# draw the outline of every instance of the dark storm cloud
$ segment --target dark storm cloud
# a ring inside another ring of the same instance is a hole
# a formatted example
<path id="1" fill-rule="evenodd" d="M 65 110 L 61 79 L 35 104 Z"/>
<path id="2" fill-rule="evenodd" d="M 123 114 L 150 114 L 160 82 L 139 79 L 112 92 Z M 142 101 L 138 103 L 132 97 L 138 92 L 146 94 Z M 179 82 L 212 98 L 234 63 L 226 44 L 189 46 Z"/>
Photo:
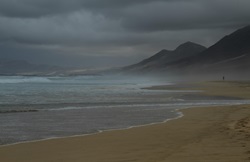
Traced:
<path id="1" fill-rule="evenodd" d="M 235 1 L 225 0 L 215 1 L 211 0 L 211 1 L 200 0 L 195 2 L 184 1 L 180 2 L 157 2 L 150 4 L 146 4 L 142 6 L 135 6 L 130 8 L 126 11 L 127 15 L 124 19 L 123 25 L 131 30 L 142 31 L 182 30 L 193 29 L 200 29 L 221 28 L 225 28 L 239 26 L 249 23 L 250 17 L 250 1 L 245 0 Z M 144 10 L 140 10 L 141 7 Z"/>
<path id="2" fill-rule="evenodd" d="M 3 48 L 5 43 L 18 49 L 19 47 L 21 52 L 24 49 L 32 49 L 23 51 L 33 56 L 36 50 L 41 56 L 44 51 L 47 53 L 62 53 L 65 55 L 80 55 L 88 57 L 107 56 L 125 56 L 133 58 L 142 58 L 150 55 L 163 48 L 175 48 L 177 45 L 186 41 L 194 41 L 208 46 L 214 43 L 224 35 L 229 33 L 250 23 L 250 0 L 143 0 L 125 0 L 121 1 L 117 0 L 0 0 L 0 41 L 1 53 L 7 53 L 11 55 L 10 49 Z"/>
<path id="3" fill-rule="evenodd" d="M 78 11 L 84 9 L 96 10 L 100 9 L 102 10 L 106 8 L 111 9 L 121 8 L 126 7 L 131 5 L 148 3 L 149 2 L 155 2 L 151 0 L 128 0 L 124 1 L 112 0 L 71 0 L 20 0 L 1 0 L 0 5 L 0 14 L 9 17 L 21 17 L 26 18 L 24 17 L 31 18 L 40 17 L 64 13 L 68 13 Z M 157 0 L 160 1 L 162 0 Z"/>
<path id="4" fill-rule="evenodd" d="M 50 15 L 62 13 L 66 13 L 77 9 L 78 7 L 73 3 L 71 3 L 75 1 L 67 1 L 49 0 L 51 1 L 45 0 L 1 0 L 0 5 L 0 14 L 7 17 L 17 17 L 28 18 L 32 18 Z"/>

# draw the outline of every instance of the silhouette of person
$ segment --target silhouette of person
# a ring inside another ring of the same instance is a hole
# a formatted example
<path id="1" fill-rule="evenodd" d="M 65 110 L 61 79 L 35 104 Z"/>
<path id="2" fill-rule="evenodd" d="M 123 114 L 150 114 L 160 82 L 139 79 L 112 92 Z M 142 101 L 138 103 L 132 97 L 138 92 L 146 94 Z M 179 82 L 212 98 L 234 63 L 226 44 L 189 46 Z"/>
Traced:
<path id="1" fill-rule="evenodd" d="M 225 78 L 224 75 L 222 79 L 223 79 L 224 82 Z"/>

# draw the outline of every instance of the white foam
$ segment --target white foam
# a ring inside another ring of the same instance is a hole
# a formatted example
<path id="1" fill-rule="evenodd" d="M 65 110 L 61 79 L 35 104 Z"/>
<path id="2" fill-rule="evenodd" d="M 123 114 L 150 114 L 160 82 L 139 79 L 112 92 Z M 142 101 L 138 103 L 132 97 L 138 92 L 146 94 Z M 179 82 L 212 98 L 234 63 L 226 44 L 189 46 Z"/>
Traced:
<path id="1" fill-rule="evenodd" d="M 16 76 L 14 77 L 0 77 L 0 84 L 10 84 L 25 83 L 31 83 L 29 82 L 38 83 L 46 83 L 51 81 L 48 78 L 44 77 L 22 77 Z"/>
<path id="2" fill-rule="evenodd" d="M 144 107 L 142 108 L 150 107 L 154 107 L 154 110 L 156 106 L 157 108 L 161 107 L 165 107 L 163 108 L 169 107 L 171 108 L 176 107 L 180 108 L 185 107 L 211 106 L 230 105 L 250 104 L 250 100 L 220 100 L 196 102 L 191 102 L 187 103 L 183 101 L 186 101 L 182 99 L 176 99 L 172 101 L 180 101 L 176 103 L 163 103 L 159 104 L 153 103 L 142 104 L 138 104 L 114 105 L 109 105 L 91 106 L 71 106 L 59 108 L 57 108 L 47 109 L 50 111 L 58 111 L 69 110 L 88 109 L 96 109 L 103 108 L 101 109 L 108 108 L 123 108 L 140 107 Z M 143 109 L 144 112 L 147 109 Z"/>

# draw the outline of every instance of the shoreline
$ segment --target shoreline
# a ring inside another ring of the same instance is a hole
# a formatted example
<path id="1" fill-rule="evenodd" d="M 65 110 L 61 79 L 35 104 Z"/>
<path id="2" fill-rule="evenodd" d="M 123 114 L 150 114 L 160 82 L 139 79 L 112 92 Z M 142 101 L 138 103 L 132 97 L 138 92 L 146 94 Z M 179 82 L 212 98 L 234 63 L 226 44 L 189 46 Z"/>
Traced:
<path id="1" fill-rule="evenodd" d="M 42 162 L 73 161 L 77 162 L 83 161 L 104 162 L 135 161 L 142 162 L 146 161 L 150 162 L 181 161 L 220 161 L 224 162 L 233 161 L 247 161 L 250 157 L 250 153 L 247 151 L 250 147 L 249 141 L 250 136 L 250 132 L 245 133 L 241 126 L 246 121 L 250 124 L 250 116 L 245 113 L 250 111 L 250 105 L 239 105 L 238 106 L 212 107 L 183 109 L 184 117 L 164 123 L 142 127 L 134 128 L 127 130 L 118 130 L 108 131 L 93 135 L 81 137 L 73 137 L 20 144 L 12 146 L 0 147 L 0 160 L 11 162 L 26 162 L 31 161 Z M 231 121 L 232 119 L 236 119 L 236 121 Z M 226 120 L 228 117 L 230 121 Z"/>
<path id="2" fill-rule="evenodd" d="M 250 132 L 247 131 L 250 126 L 250 104 L 243 104 L 241 105 L 213 106 L 198 107 L 178 109 L 175 112 L 183 114 L 175 119 L 168 119 L 162 122 L 154 123 L 122 129 L 108 130 L 99 132 L 92 134 L 63 137 L 26 142 L 0 146 L 0 161 L 16 162 L 39 161 L 43 162 L 58 161 L 92 161 L 97 162 L 139 161 L 143 162 L 146 161 L 150 162 L 157 161 L 161 162 L 170 161 L 207 161 L 218 160 L 223 162 L 230 161 L 245 161 L 250 159 L 250 144 Z M 239 89 L 243 93 L 247 94 L 244 99 L 249 99 L 248 87 L 242 91 L 242 85 L 239 87 L 233 87 L 235 93 L 234 97 L 241 97 L 235 89 Z M 220 87 L 221 82 L 211 87 L 213 88 Z M 202 88 L 200 84 L 195 84 L 200 88 Z M 222 92 L 216 94 L 223 95 Z M 163 89 L 170 87 L 161 87 Z M 32 156 L 29 152 L 33 152 Z"/>
<path id="3" fill-rule="evenodd" d="M 183 108 L 177 109 L 175 110 L 177 115 L 177 117 L 167 119 L 163 121 L 150 123 L 149 124 L 139 125 L 131 126 L 124 128 L 112 129 L 102 130 L 98 130 L 97 132 L 86 134 L 82 134 L 69 136 L 59 137 L 54 137 L 42 139 L 28 141 L 24 141 L 13 143 L 0 145 L 0 148 L 3 147 L 13 146 L 21 144 L 30 143 L 40 142 L 45 141 L 51 140 L 64 139 L 70 138 L 81 137 L 90 136 L 100 134 L 104 132 L 120 131 L 127 130 L 135 128 L 145 127 L 153 125 L 162 124 L 172 120 L 176 120 L 183 117 L 184 115 L 180 110 L 184 109 L 188 109 L 193 107 L 186 107 L 188 108 Z"/>
<path id="4" fill-rule="evenodd" d="M 217 104 L 213 105 L 195 106 L 180 108 L 178 108 L 174 110 L 176 112 L 177 116 L 175 117 L 166 119 L 162 121 L 156 122 L 140 125 L 131 126 L 124 128 L 111 129 L 103 130 L 99 130 L 96 132 L 85 134 L 74 135 L 68 136 L 57 137 L 53 137 L 41 139 L 27 141 L 23 141 L 12 143 L 0 145 L 0 148 L 3 147 L 13 146 L 21 144 L 30 143 L 41 142 L 50 140 L 65 139 L 69 138 L 82 137 L 95 135 L 100 134 L 104 132 L 120 131 L 127 130 L 135 128 L 145 127 L 159 124 L 163 124 L 170 121 L 175 120 L 177 120 L 183 117 L 184 117 L 185 114 L 181 111 L 187 109 L 199 108 L 208 107 L 222 107 L 231 106 L 229 105 L 216 105 Z M 234 106 L 245 105 L 250 105 L 250 102 L 249 104 L 243 103 L 236 103 L 232 105 Z"/>

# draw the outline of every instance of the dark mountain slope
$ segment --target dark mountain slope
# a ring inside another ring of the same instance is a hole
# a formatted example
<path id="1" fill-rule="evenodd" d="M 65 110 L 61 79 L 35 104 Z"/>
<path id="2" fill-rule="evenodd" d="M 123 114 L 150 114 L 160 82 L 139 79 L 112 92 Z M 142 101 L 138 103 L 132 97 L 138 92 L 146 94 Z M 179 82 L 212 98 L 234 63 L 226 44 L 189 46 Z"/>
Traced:
<path id="1" fill-rule="evenodd" d="M 250 54 L 250 26 L 248 26 L 238 30 L 231 34 L 223 38 L 215 44 L 203 52 L 202 52 L 198 55 L 184 59 L 179 60 L 175 62 L 172 62 L 172 65 L 180 67 L 187 67 L 197 65 L 204 67 L 205 66 L 211 66 L 216 63 L 243 56 L 248 55 Z M 169 64 L 166 64 L 166 66 L 170 66 Z"/>
<path id="2" fill-rule="evenodd" d="M 166 63 L 163 69 L 159 69 L 165 72 L 169 72 L 172 74 L 187 76 L 201 75 L 210 79 L 213 78 L 219 78 L 225 75 L 231 79 L 250 79 L 249 73 L 250 71 L 250 26 L 245 26 L 247 27 L 242 28 L 223 38 L 215 44 L 206 50 L 197 55 L 187 58 L 178 60 L 170 63 Z"/>
<path id="3" fill-rule="evenodd" d="M 238 30 L 231 34 L 223 38 L 218 42 L 205 51 L 202 55 L 206 57 L 210 57 L 214 59 L 225 59 L 235 57 L 237 57 L 246 53 L 250 52 L 250 26 L 247 26 L 243 28 Z"/>
<path id="4" fill-rule="evenodd" d="M 124 68 L 126 72 L 130 72 L 138 74 L 152 73 L 154 74 L 161 73 L 159 74 L 173 75 L 185 77 L 199 76 L 203 76 L 209 78 L 209 79 L 226 75 L 237 79 L 250 78 L 249 74 L 250 70 L 250 25 L 236 31 L 231 34 L 226 36 L 219 41 L 215 44 L 207 49 L 199 45 L 189 42 L 183 44 L 178 47 L 173 51 L 164 50 L 149 58 L 137 64 Z"/>
<path id="5" fill-rule="evenodd" d="M 183 59 L 188 58 L 192 56 L 194 56 L 205 50 L 206 48 L 202 46 L 195 43 L 189 42 L 185 42 L 187 43 L 182 44 L 172 51 L 166 50 L 162 50 L 151 57 L 148 58 L 144 60 L 137 64 L 132 65 L 124 68 L 124 70 L 132 72 L 135 71 L 143 71 L 152 70 L 165 67 L 165 64 L 177 61 Z"/>

